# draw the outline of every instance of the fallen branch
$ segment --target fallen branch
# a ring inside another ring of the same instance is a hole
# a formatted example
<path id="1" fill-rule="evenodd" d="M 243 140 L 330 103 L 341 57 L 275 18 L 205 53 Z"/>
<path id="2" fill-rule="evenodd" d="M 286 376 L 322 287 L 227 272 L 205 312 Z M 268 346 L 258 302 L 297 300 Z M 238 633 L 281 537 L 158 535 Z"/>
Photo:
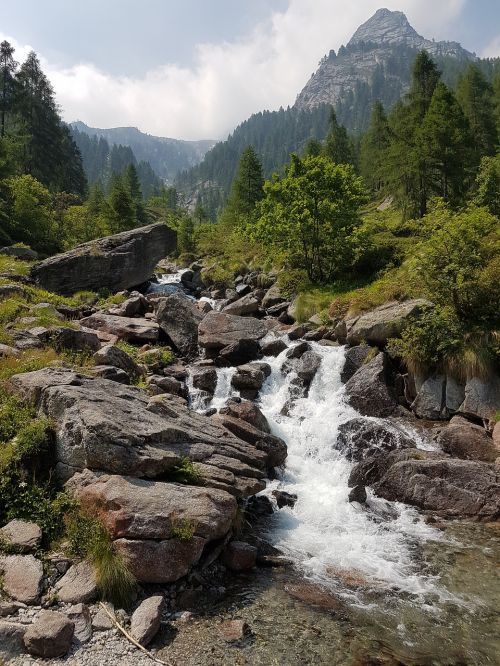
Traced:
<path id="1" fill-rule="evenodd" d="M 160 664 L 164 666 L 174 666 L 171 663 L 163 661 L 155 656 L 148 650 L 131 636 L 121 624 L 117 620 L 114 614 L 110 612 L 106 605 L 102 602 L 99 604 L 110 619 L 113 623 L 128 640 L 136 647 L 140 650 L 147 656 L 156 663 Z"/>

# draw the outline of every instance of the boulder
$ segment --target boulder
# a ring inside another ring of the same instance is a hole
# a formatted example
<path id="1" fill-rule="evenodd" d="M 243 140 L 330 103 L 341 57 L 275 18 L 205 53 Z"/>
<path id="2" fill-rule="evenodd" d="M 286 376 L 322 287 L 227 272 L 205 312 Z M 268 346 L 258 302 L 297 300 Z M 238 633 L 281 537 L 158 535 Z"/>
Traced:
<path id="1" fill-rule="evenodd" d="M 133 638 L 143 646 L 147 646 L 153 639 L 158 632 L 160 628 L 162 616 L 165 606 L 165 602 L 163 596 L 157 595 L 144 600 L 134 612 L 131 618 L 131 623 L 130 632 Z"/>
<path id="2" fill-rule="evenodd" d="M 114 366 L 98 365 L 91 368 L 91 374 L 96 377 L 108 380 L 117 382 L 122 384 L 129 385 L 130 383 L 130 378 L 128 374 L 123 370 Z"/>
<path id="3" fill-rule="evenodd" d="M 169 340 L 179 353 L 186 356 L 196 356 L 198 349 L 198 327 L 204 316 L 194 302 L 183 295 L 179 294 L 174 294 L 164 299 L 161 299 L 157 312 L 157 320 L 160 327 L 167 336 Z"/>
<path id="4" fill-rule="evenodd" d="M 275 490 L 271 492 L 273 496 L 276 500 L 277 505 L 280 509 L 286 506 L 293 508 L 297 500 L 297 495 L 289 493 L 285 491 L 279 490 Z"/>
<path id="5" fill-rule="evenodd" d="M 233 571 L 243 571 L 251 569 L 255 566 L 257 558 L 257 548 L 245 542 L 239 541 L 232 541 L 226 547 L 223 554 L 222 560 L 226 567 Z"/>
<path id="6" fill-rule="evenodd" d="M 32 276 L 36 282 L 49 291 L 64 294 L 71 294 L 83 290 L 97 291 L 105 289 L 115 292 L 141 284 L 150 278 L 158 261 L 176 248 L 176 233 L 161 222 L 85 243 L 65 253 L 56 255 L 37 264 L 32 270 Z"/>
<path id="7" fill-rule="evenodd" d="M 311 346 L 307 341 L 302 341 L 289 349 L 286 354 L 286 359 L 297 359 L 301 357 L 305 353 L 311 350 Z"/>
<path id="8" fill-rule="evenodd" d="M 256 404 L 250 401 L 244 401 L 238 402 L 234 400 L 229 400 L 225 407 L 220 410 L 220 414 L 226 414 L 235 418 L 241 419 L 252 425 L 259 430 L 266 433 L 270 433 L 271 432 L 269 424 L 265 416 Z"/>
<path id="9" fill-rule="evenodd" d="M 255 446 L 260 450 L 265 451 L 268 457 L 267 465 L 271 467 L 276 467 L 282 465 L 286 459 L 287 449 L 285 442 L 280 438 L 262 431 L 253 425 L 238 418 L 234 418 L 226 414 L 219 414 L 212 419 L 217 418 L 222 425 L 239 438 Z"/>
<path id="10" fill-rule="evenodd" d="M 37 559 L 32 555 L 9 555 L 0 558 L 0 571 L 3 575 L 3 591 L 11 598 L 26 604 L 34 604 L 38 602 L 42 588 L 43 574 L 43 566 L 41 561 Z"/>
<path id="11" fill-rule="evenodd" d="M 48 328 L 40 326 L 29 329 L 28 334 L 36 338 L 46 345 L 49 341 L 58 349 L 67 349 L 94 352 L 100 348 L 100 342 L 98 337 L 94 331 L 74 328 L 67 326 L 56 326 Z"/>
<path id="12" fill-rule="evenodd" d="M 276 338 L 262 344 L 262 352 L 264 356 L 271 356 L 276 357 L 288 347 L 282 338 Z"/>
<path id="13" fill-rule="evenodd" d="M 115 345 L 106 345 L 94 354 L 93 358 L 97 365 L 113 366 L 122 370 L 131 378 L 137 378 L 142 374 L 138 365 L 130 355 Z"/>
<path id="14" fill-rule="evenodd" d="M 194 388 L 214 394 L 217 383 L 217 373 L 215 367 L 209 367 L 191 366 L 191 374 Z"/>
<path id="15" fill-rule="evenodd" d="M 262 307 L 267 310 L 267 309 L 279 304 L 286 300 L 283 296 L 279 287 L 276 283 L 267 290 L 265 295 L 262 300 Z"/>
<path id="16" fill-rule="evenodd" d="M 416 399 L 411 403 L 411 408 L 419 418 L 434 420 L 446 419 L 447 415 L 444 402 L 445 398 L 446 378 L 444 375 L 435 375 L 426 379 L 421 385 L 417 392 Z"/>
<path id="17" fill-rule="evenodd" d="M 259 309 L 259 302 L 254 298 L 252 294 L 248 294 L 231 303 L 225 306 L 222 311 L 224 313 L 241 316 L 248 315 L 256 313 Z"/>
<path id="18" fill-rule="evenodd" d="M 494 423 L 500 410 L 500 376 L 493 374 L 483 379 L 475 377 L 468 380 L 465 387 L 465 398 L 459 409 L 461 413 L 474 417 L 483 419 L 485 421 Z"/>
<path id="19" fill-rule="evenodd" d="M 310 329 L 309 324 L 295 324 L 288 329 L 287 333 L 290 340 L 293 341 L 297 340 L 303 337 Z"/>
<path id="20" fill-rule="evenodd" d="M 138 292 L 133 292 L 133 294 L 119 305 L 116 305 L 109 309 L 109 313 L 117 316 L 128 317 L 144 316 L 148 311 L 149 313 L 151 307 L 149 302 L 143 295 Z"/>
<path id="21" fill-rule="evenodd" d="M 226 642 L 231 643 L 237 642 L 244 639 L 248 635 L 250 634 L 250 626 L 243 620 L 234 619 L 236 620 L 227 620 L 222 623 L 220 627 L 220 632 L 222 637 Z"/>
<path id="22" fill-rule="evenodd" d="M 24 636 L 24 644 L 29 653 L 35 656 L 46 659 L 60 657 L 66 654 L 70 649 L 74 633 L 74 623 L 70 620 L 61 612 L 43 610 L 35 621 L 27 630 Z"/>
<path id="23" fill-rule="evenodd" d="M 389 501 L 400 501 L 428 511 L 432 511 L 445 518 L 496 520 L 500 519 L 500 471 L 498 466 L 481 462 L 452 459 L 427 459 L 427 455 L 420 458 L 396 461 L 373 487 L 375 494 Z"/>
<path id="24" fill-rule="evenodd" d="M 349 380 L 345 386 L 346 394 L 350 405 L 366 416 L 387 417 L 393 413 L 397 407 L 397 403 L 390 385 L 390 363 L 386 353 L 379 353 L 368 363 L 362 366 Z"/>
<path id="25" fill-rule="evenodd" d="M 86 643 L 92 638 L 92 620 L 88 606 L 82 603 L 78 603 L 66 609 L 66 615 L 70 621 L 72 621 L 74 625 L 74 638 L 80 643 Z"/>
<path id="26" fill-rule="evenodd" d="M 58 597 L 62 602 L 67 603 L 75 604 L 92 602 L 96 599 L 98 592 L 97 582 L 94 570 L 90 563 L 83 561 L 70 567 L 66 574 L 57 582 L 55 587 Z"/>
<path id="27" fill-rule="evenodd" d="M 441 430 L 437 440 L 442 449 L 447 453 L 454 457 L 469 460 L 475 460 L 493 463 L 500 455 L 500 447 L 496 448 L 492 438 L 488 432 L 483 428 L 470 422 L 466 419 L 460 416 L 456 416 L 451 419 L 449 424 Z"/>
<path id="28" fill-rule="evenodd" d="M 297 364 L 296 371 L 299 378 L 304 381 L 307 386 L 310 385 L 321 365 L 321 356 L 313 351 L 307 351 L 302 355 Z"/>
<path id="29" fill-rule="evenodd" d="M 160 375 L 152 375 L 147 378 L 147 383 L 151 390 L 152 388 L 156 394 L 165 393 L 176 395 L 183 395 L 185 392 L 185 388 L 182 383 L 174 378 Z"/>
<path id="30" fill-rule="evenodd" d="M 346 383 L 364 364 L 372 352 L 373 348 L 365 344 L 352 347 L 348 349 L 345 354 L 345 361 L 341 373 L 341 379 L 342 383 Z"/>
<path id="31" fill-rule="evenodd" d="M 54 420 L 56 473 L 64 480 L 86 468 L 117 474 L 152 478 L 166 475 L 185 458 L 217 468 L 221 464 L 236 475 L 227 490 L 240 495 L 240 477 L 263 478 L 266 467 L 274 464 L 275 452 L 264 443 L 260 443 L 261 436 L 272 437 L 261 432 L 253 445 L 233 434 L 220 423 L 189 410 L 185 402 L 179 397 L 167 394 L 150 397 L 142 390 L 102 379 L 90 378 L 62 368 L 47 368 L 42 370 L 15 376 L 10 380 L 11 390 L 24 399 L 30 400 L 46 415 Z M 251 428 L 249 424 L 234 418 L 234 421 Z"/>
<path id="32" fill-rule="evenodd" d="M 37 549 L 41 543 L 42 537 L 42 530 L 35 523 L 23 520 L 14 519 L 0 529 L 0 542 L 4 542 L 9 548 L 13 548 L 16 552 L 23 553 L 29 552 Z"/>
<path id="33" fill-rule="evenodd" d="M 238 390 L 260 390 L 264 382 L 265 378 L 263 372 L 251 364 L 248 364 L 239 366 L 236 372 L 231 379 L 231 385 Z"/>
<path id="34" fill-rule="evenodd" d="M 0 248 L 0 254 L 14 257 L 21 260 L 30 261 L 34 261 L 38 259 L 38 255 L 37 252 L 28 247 L 12 245 Z"/>
<path id="35" fill-rule="evenodd" d="M 346 456 L 348 460 L 359 461 L 371 456 L 402 448 L 415 448 L 415 444 L 396 424 L 389 421 L 382 423 L 362 418 L 355 418 L 339 426 L 337 442 L 335 446 Z"/>
<path id="36" fill-rule="evenodd" d="M 403 302 L 392 301 L 352 319 L 346 321 L 347 329 L 347 341 L 351 346 L 358 345 L 364 342 L 383 348 L 387 343 L 388 339 L 399 336 L 406 322 L 410 318 L 418 317 L 426 308 L 432 307 L 432 303 L 423 299 L 416 299 Z"/>
<path id="37" fill-rule="evenodd" d="M 19 350 L 15 348 L 5 344 L 0 343 L 0 358 L 5 357 L 16 357 L 20 354 Z"/>
<path id="38" fill-rule="evenodd" d="M 24 288 L 17 284 L 4 284 L 0 286 L 0 299 L 17 298 L 17 297 L 21 298 L 25 297 L 26 293 Z"/>
<path id="39" fill-rule="evenodd" d="M 220 350 L 228 346 L 241 341 L 251 341 L 256 342 L 261 339 L 267 334 L 267 330 L 263 323 L 251 317 L 242 317 L 221 312 L 214 311 L 207 314 L 199 326 L 199 343 L 203 348 L 213 350 Z"/>
<path id="40" fill-rule="evenodd" d="M 244 364 L 261 356 L 261 349 L 259 343 L 255 340 L 243 339 L 229 345 L 220 350 L 219 355 L 218 362 L 223 365 L 231 365 L 231 366 Z"/>
<path id="41" fill-rule="evenodd" d="M 361 485 L 357 485 L 350 492 L 348 496 L 348 501 L 351 503 L 356 502 L 360 504 L 364 504 L 367 500 L 367 495 L 365 486 Z"/>
<path id="42" fill-rule="evenodd" d="M 159 327 L 157 323 L 151 320 L 143 318 L 134 318 L 122 317 L 98 312 L 81 320 L 80 324 L 87 328 L 104 332 L 115 336 L 119 339 L 129 342 L 144 343 L 157 343 L 159 332 Z"/>
<path id="43" fill-rule="evenodd" d="M 27 629 L 26 625 L 18 624 L 13 622 L 0 620 L 0 663 L 2 663 L 4 659 L 14 659 L 24 652 L 24 636 Z M 10 663 L 8 660 L 3 663 Z"/>

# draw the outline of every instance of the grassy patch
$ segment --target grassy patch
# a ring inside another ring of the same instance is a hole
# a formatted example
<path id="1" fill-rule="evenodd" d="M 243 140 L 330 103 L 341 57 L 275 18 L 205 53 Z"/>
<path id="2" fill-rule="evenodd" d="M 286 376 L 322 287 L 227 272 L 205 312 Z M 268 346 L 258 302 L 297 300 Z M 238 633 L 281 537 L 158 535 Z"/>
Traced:
<path id="1" fill-rule="evenodd" d="M 163 348 L 158 348 L 146 351 L 139 354 L 137 360 L 147 365 L 154 365 L 158 364 L 162 367 L 166 367 L 174 362 L 174 355 L 171 349 L 167 347 Z"/>
<path id="2" fill-rule="evenodd" d="M 17 357 L 6 357 L 0 358 L 0 381 L 6 380 L 14 375 L 38 370 L 51 365 L 60 360 L 55 350 L 49 348 L 41 350 L 27 350 Z"/>
<path id="3" fill-rule="evenodd" d="M 0 274 L 11 275 L 25 276 L 29 273 L 31 265 L 30 263 L 16 258 L 12 256 L 4 255 L 0 254 Z"/>
<path id="4" fill-rule="evenodd" d="M 67 515 L 65 520 L 66 526 L 66 535 L 69 542 L 68 554 L 73 557 L 85 558 L 93 565 L 96 575 L 101 597 L 105 600 L 109 601 L 119 608 L 127 607 L 133 599 L 136 588 L 136 580 L 129 570 L 123 557 L 116 550 L 110 534 L 100 520 L 85 513 L 80 509 L 76 509 Z"/>
<path id="5" fill-rule="evenodd" d="M 200 483 L 201 479 L 201 475 L 197 470 L 192 462 L 189 458 L 183 458 L 168 474 L 169 480 L 188 485 L 196 485 Z"/>
<path id="6" fill-rule="evenodd" d="M 182 541 L 190 541 L 194 536 L 196 527 L 195 524 L 187 519 L 183 519 L 175 521 L 175 522 L 172 528 L 172 537 L 176 538 Z"/>

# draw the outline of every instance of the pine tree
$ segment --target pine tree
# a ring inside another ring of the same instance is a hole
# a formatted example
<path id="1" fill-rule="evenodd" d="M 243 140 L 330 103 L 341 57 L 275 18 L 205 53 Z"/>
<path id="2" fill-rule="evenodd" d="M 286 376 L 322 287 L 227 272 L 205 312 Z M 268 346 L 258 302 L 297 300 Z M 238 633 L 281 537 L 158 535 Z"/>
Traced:
<path id="1" fill-rule="evenodd" d="M 361 172 L 367 184 L 374 192 L 378 192 L 384 185 L 386 166 L 387 151 L 390 145 L 391 139 L 391 134 L 387 117 L 383 106 L 380 101 L 376 101 L 373 107 L 369 128 L 363 137 L 361 144 Z"/>
<path id="2" fill-rule="evenodd" d="M 1 107 L 0 114 L 0 136 L 3 138 L 6 132 L 6 121 L 8 113 L 12 111 L 15 95 L 15 87 L 16 85 L 15 74 L 18 64 L 14 59 L 13 56 L 15 50 L 10 43 L 4 40 L 0 45 L 0 72 L 1 82 L 0 103 Z"/>
<path id="3" fill-rule="evenodd" d="M 457 90 L 457 98 L 469 122 L 474 142 L 474 153 L 475 163 L 479 164 L 481 156 L 490 156 L 495 154 L 498 138 L 494 114 L 493 95 L 493 89 L 481 72 L 474 64 L 470 64 L 460 79 Z"/>
<path id="4" fill-rule="evenodd" d="M 304 156 L 319 157 L 322 153 L 323 147 L 320 141 L 314 138 L 309 138 L 306 144 L 304 151 Z"/>
<path id="5" fill-rule="evenodd" d="M 470 163 L 472 145 L 468 122 L 453 93 L 444 83 L 440 82 L 436 87 L 429 107 L 418 135 L 418 149 L 428 165 L 429 187 L 429 193 L 437 195 L 454 204 L 460 203 L 464 198 L 466 182 L 467 167 Z"/>
<path id="6" fill-rule="evenodd" d="M 128 189 L 135 208 L 136 225 L 141 226 L 147 224 L 148 218 L 144 206 L 143 198 L 138 176 L 137 171 L 134 164 L 129 164 L 124 171 L 124 181 Z"/>
<path id="7" fill-rule="evenodd" d="M 257 202 L 263 198 L 263 189 L 264 181 L 261 163 L 252 147 L 248 146 L 243 152 L 241 156 L 237 172 L 233 182 L 228 206 L 233 216 L 249 216 L 254 212 Z"/>
<path id="8" fill-rule="evenodd" d="M 414 122 L 419 122 L 423 119 L 430 105 L 435 88 L 440 79 L 441 73 L 434 62 L 426 51 L 422 51 L 417 54 L 412 71 L 412 81 L 408 97 L 410 106 L 414 117 Z"/>
<path id="9" fill-rule="evenodd" d="M 116 233 L 134 228 L 136 225 L 135 206 L 127 184 L 124 183 L 123 178 L 113 175 L 111 182 L 107 211 L 107 223 L 112 233 Z"/>
<path id="10" fill-rule="evenodd" d="M 500 147 L 500 71 L 495 77 L 493 83 L 494 99 L 493 97 L 494 111 L 494 115 L 496 122 L 498 142 L 497 144 L 497 148 Z"/>
<path id="11" fill-rule="evenodd" d="M 353 164 L 353 153 L 347 132 L 344 126 L 339 124 L 334 110 L 332 109 L 330 117 L 330 128 L 326 140 L 324 148 L 324 155 L 332 160 L 336 164 Z"/>

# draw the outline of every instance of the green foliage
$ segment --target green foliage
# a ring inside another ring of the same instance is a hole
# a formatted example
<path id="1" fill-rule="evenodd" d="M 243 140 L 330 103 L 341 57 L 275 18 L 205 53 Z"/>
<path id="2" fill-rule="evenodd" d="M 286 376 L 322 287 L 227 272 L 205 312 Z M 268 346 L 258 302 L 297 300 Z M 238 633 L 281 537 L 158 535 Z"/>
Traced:
<path id="1" fill-rule="evenodd" d="M 260 217 L 252 233 L 269 251 L 281 253 L 291 267 L 305 270 L 311 282 L 327 282 L 349 270 L 354 256 L 353 231 L 359 223 L 358 209 L 364 197 L 361 179 L 356 177 L 351 166 L 333 164 L 329 159 L 322 157 L 307 157 L 302 160 L 294 155 L 291 164 L 287 167 L 285 176 L 281 178 L 277 176 L 265 185 L 265 197 L 259 207 Z"/>
<path id="2" fill-rule="evenodd" d="M 490 156 L 495 153 L 498 141 L 498 137 L 494 114 L 493 101 L 493 88 L 486 78 L 475 64 L 470 64 L 460 78 L 457 89 L 457 97 L 468 121 L 472 135 L 474 151 L 474 161 L 477 165 L 482 156 Z"/>
<path id="3" fill-rule="evenodd" d="M 377 101 L 373 107 L 369 128 L 363 136 L 361 144 L 361 157 L 360 162 L 361 172 L 367 185 L 371 191 L 376 192 L 381 190 L 385 184 L 386 158 L 386 152 L 390 144 L 391 136 L 388 121 L 383 107 L 381 103 Z"/>
<path id="4" fill-rule="evenodd" d="M 480 166 L 476 179 L 476 190 L 473 199 L 474 203 L 478 206 L 487 208 L 492 215 L 500 216 L 500 154 L 495 157 L 483 157 Z"/>
<path id="5" fill-rule="evenodd" d="M 346 128 L 338 123 L 336 115 L 332 108 L 330 118 L 329 131 L 323 149 L 323 154 L 337 164 L 354 164 L 354 159 L 352 146 L 348 136 Z"/>
<path id="6" fill-rule="evenodd" d="M 28 262 L 17 259 L 14 257 L 0 254 L 0 275 L 19 275 L 24 276 L 28 274 L 30 269 L 30 263 Z"/>
<path id="7" fill-rule="evenodd" d="M 285 269 L 280 271 L 277 278 L 277 284 L 284 297 L 288 298 L 292 297 L 305 290 L 306 290 L 310 283 L 307 273 L 302 269 Z"/>
<path id="8" fill-rule="evenodd" d="M 28 350 L 22 353 L 18 356 L 12 356 L 0 358 L 0 381 L 8 379 L 13 375 L 38 370 L 48 366 L 59 360 L 56 352 L 52 349 L 44 349 L 42 350 Z"/>
<path id="9" fill-rule="evenodd" d="M 187 458 L 182 458 L 181 462 L 176 465 L 169 473 L 169 479 L 179 483 L 191 485 L 198 485 L 201 481 L 201 475 L 197 470 L 192 462 Z"/>
<path id="10" fill-rule="evenodd" d="M 159 365 L 163 368 L 173 363 L 175 357 L 171 349 L 166 347 L 161 348 L 157 348 L 140 353 L 139 358 L 140 362 L 149 365 Z"/>
<path id="11" fill-rule="evenodd" d="M 134 359 L 134 360 L 138 361 L 139 357 L 139 348 L 123 340 L 118 340 L 114 345 L 126 353 Z"/>
<path id="12" fill-rule="evenodd" d="M 79 557 L 87 559 L 94 567 L 101 597 L 105 600 L 109 601 L 119 608 L 127 607 L 133 600 L 137 585 L 136 581 L 127 566 L 124 559 L 117 551 L 107 529 L 99 519 L 84 512 L 80 508 L 76 508 L 65 517 L 66 535 L 69 542 L 68 554 L 73 557 Z"/>
<path id="13" fill-rule="evenodd" d="M 176 522 L 172 527 L 171 533 L 173 538 L 176 538 L 182 541 L 190 541 L 194 536 L 196 527 L 195 524 L 187 519 L 183 519 Z"/>

